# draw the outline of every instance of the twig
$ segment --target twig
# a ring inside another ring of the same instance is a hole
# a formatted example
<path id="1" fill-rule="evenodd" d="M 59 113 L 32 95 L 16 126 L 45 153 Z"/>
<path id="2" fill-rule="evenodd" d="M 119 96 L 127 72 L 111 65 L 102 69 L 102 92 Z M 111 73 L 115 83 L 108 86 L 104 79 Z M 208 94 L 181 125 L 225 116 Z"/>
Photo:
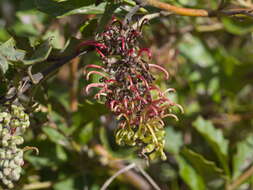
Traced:
<path id="1" fill-rule="evenodd" d="M 78 100 L 77 96 L 78 86 L 78 63 L 80 59 L 77 56 L 76 58 L 72 60 L 69 66 L 70 72 L 69 80 L 70 84 L 70 108 L 72 112 L 77 111 L 78 107 Z"/>
<path id="2" fill-rule="evenodd" d="M 22 83 L 24 84 L 21 89 L 16 89 L 10 88 L 12 89 L 12 93 L 11 95 L 7 93 L 7 95 L 3 97 L 0 97 L 0 104 L 2 104 L 8 101 L 13 100 L 17 97 L 21 95 L 31 88 L 34 84 L 37 84 L 43 80 L 56 71 L 62 66 L 68 63 L 73 59 L 89 52 L 93 50 L 95 48 L 90 48 L 88 49 L 80 52 L 76 52 L 71 55 L 60 58 L 49 58 L 45 61 L 48 62 L 54 62 L 56 63 L 52 65 L 42 71 L 37 73 L 30 76 L 26 76 L 22 79 Z M 36 81 L 36 83 L 33 83 L 33 81 Z"/>
<path id="3" fill-rule="evenodd" d="M 228 185 L 227 190 L 234 190 L 236 189 L 244 182 L 250 177 L 253 175 L 253 166 L 252 166 L 247 170 L 240 176 L 236 179 L 234 181 L 231 185 Z"/>
<path id="4" fill-rule="evenodd" d="M 152 188 L 152 187 L 145 179 L 145 178 L 135 172 L 130 170 L 131 171 L 126 171 L 126 172 L 122 174 L 124 180 L 125 180 L 130 184 L 136 188 L 134 189 L 145 190 L 151 190 Z M 123 160 L 118 159 L 114 157 L 102 146 L 98 144 L 97 144 L 92 147 L 95 153 L 104 158 L 109 162 L 107 163 L 110 168 L 114 170 L 120 170 L 125 167 Z"/>
<path id="5" fill-rule="evenodd" d="M 142 173 L 142 174 L 149 182 L 153 187 L 155 190 L 161 190 L 161 189 L 156 183 L 149 175 L 149 174 L 145 172 L 141 166 L 137 165 L 138 170 Z"/>
<path id="6" fill-rule="evenodd" d="M 135 166 L 136 168 L 136 164 L 134 163 L 131 164 L 123 168 L 117 172 L 107 180 L 106 181 L 103 185 L 100 190 L 106 190 L 107 188 L 112 182 L 116 177 L 125 172 L 134 168 Z"/>
<path id="7" fill-rule="evenodd" d="M 132 18 L 133 15 L 138 11 L 141 6 L 139 5 L 137 5 L 131 9 L 125 17 L 124 21 L 123 22 L 124 27 L 125 26 L 129 23 L 131 22 Z"/>
<path id="8" fill-rule="evenodd" d="M 33 183 L 25 185 L 24 186 L 22 189 L 24 190 L 28 190 L 43 189 L 50 189 L 48 188 L 52 187 L 52 182 L 35 182 L 37 183 Z"/>
<path id="9" fill-rule="evenodd" d="M 219 10 L 221 9 L 215 10 L 211 10 L 211 11 L 203 9 L 197 9 L 178 7 L 167 3 L 161 2 L 158 0 L 141 0 L 143 2 L 148 4 L 146 5 L 149 5 L 157 8 L 171 12 L 175 14 L 184 16 L 203 17 L 213 17 L 226 16 L 230 16 L 239 15 L 239 14 L 253 17 L 252 10 L 253 12 L 253 9 L 233 9 L 223 10 L 225 9 Z M 135 0 L 139 2 L 140 0 Z"/>
<path id="10" fill-rule="evenodd" d="M 140 24 L 138 23 L 141 23 L 145 20 L 150 20 L 154 19 L 158 17 L 171 15 L 173 13 L 165 12 L 161 11 L 161 12 L 150 14 L 148 14 L 144 16 L 138 21 L 131 26 L 135 29 L 137 29 Z"/>

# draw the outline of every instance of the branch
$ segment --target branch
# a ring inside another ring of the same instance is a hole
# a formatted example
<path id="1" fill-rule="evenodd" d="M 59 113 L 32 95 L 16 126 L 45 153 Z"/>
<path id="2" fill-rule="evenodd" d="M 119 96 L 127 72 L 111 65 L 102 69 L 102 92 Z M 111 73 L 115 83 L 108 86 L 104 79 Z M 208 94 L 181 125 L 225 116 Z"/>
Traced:
<path id="1" fill-rule="evenodd" d="M 28 190 L 43 189 L 47 189 L 51 187 L 52 187 L 52 182 L 37 182 L 33 183 L 25 185 L 24 186 L 22 189 L 24 190 Z"/>
<path id="2" fill-rule="evenodd" d="M 153 187 L 155 190 L 161 190 L 161 189 L 156 183 L 149 175 L 148 173 L 144 171 L 144 170 L 141 166 L 137 165 L 136 165 L 138 169 L 142 174 L 149 182 Z"/>
<path id="3" fill-rule="evenodd" d="M 123 168 L 118 171 L 112 176 L 107 180 L 106 181 L 103 185 L 100 190 L 106 190 L 107 188 L 112 182 L 116 177 L 125 172 L 134 168 L 135 166 L 136 168 L 136 164 L 134 163 L 131 164 Z"/>
<path id="4" fill-rule="evenodd" d="M 53 73 L 59 69 L 59 68 L 68 63 L 73 59 L 82 55 L 86 54 L 94 49 L 95 48 L 90 48 L 84 51 L 77 51 L 75 52 L 71 55 L 63 57 L 57 58 L 49 58 L 45 61 L 48 62 L 54 62 L 54 64 L 43 70 L 42 71 L 35 74 L 28 73 L 30 75 L 23 77 L 22 82 L 22 87 L 19 89 L 12 87 L 8 93 L 7 91 L 7 95 L 3 97 L 0 97 L 0 104 L 2 104 L 8 101 L 13 100 L 17 97 L 21 95 L 31 88 L 33 86 L 39 83 Z"/>
<path id="5" fill-rule="evenodd" d="M 92 147 L 95 153 L 104 158 L 108 161 L 108 167 L 114 170 L 120 170 L 123 168 L 125 168 L 125 163 L 124 165 L 123 160 L 118 159 L 112 156 L 105 148 L 98 144 L 97 144 Z M 152 188 L 152 186 L 141 176 L 135 172 L 130 170 L 128 170 L 122 174 L 124 180 L 125 180 L 130 184 L 136 188 L 134 189 L 145 190 L 151 190 Z"/>
<path id="6" fill-rule="evenodd" d="M 140 1 L 147 4 L 148 5 L 164 10 L 171 12 L 175 14 L 184 16 L 201 17 L 212 17 L 225 16 L 229 16 L 242 15 L 249 16 L 253 17 L 253 9 L 232 9 L 226 10 L 222 9 L 214 10 L 196 9 L 179 7 L 172 5 L 167 3 L 161 2 L 158 0 L 136 0 L 137 2 L 141 2 Z"/>

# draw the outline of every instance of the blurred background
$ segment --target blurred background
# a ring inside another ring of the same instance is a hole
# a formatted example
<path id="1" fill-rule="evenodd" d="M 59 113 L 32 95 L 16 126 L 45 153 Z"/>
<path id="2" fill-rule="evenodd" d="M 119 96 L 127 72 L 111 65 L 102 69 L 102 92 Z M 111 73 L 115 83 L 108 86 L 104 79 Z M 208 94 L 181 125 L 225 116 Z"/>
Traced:
<path id="1" fill-rule="evenodd" d="M 143 28 L 143 37 L 140 41 L 141 46 L 150 48 L 152 53 L 152 62 L 165 68 L 170 74 L 170 80 L 165 81 L 161 74 L 155 73 L 157 84 L 164 90 L 168 88 L 175 88 L 177 92 L 168 96 L 184 107 L 185 114 L 175 112 L 179 118 L 178 123 L 172 119 L 166 119 L 166 144 L 165 149 L 168 159 L 164 161 L 159 160 L 151 161 L 148 166 L 145 160 L 139 158 L 135 147 L 120 147 L 115 143 L 114 132 L 117 125 L 116 119 L 103 104 L 94 100 L 92 95 L 86 96 L 83 90 L 86 85 L 99 80 L 98 76 L 94 76 L 87 82 L 83 74 L 83 67 L 87 64 L 101 64 L 96 53 L 91 53 L 75 59 L 70 62 L 32 91 L 32 101 L 40 104 L 31 113 L 31 125 L 25 136 L 25 145 L 37 147 L 39 151 L 38 156 L 32 151 L 26 151 L 24 169 L 22 178 L 16 185 L 16 189 L 91 190 L 98 190 L 110 176 L 130 163 L 135 162 L 144 168 L 146 173 L 164 190 L 180 190 L 229 189 L 229 184 L 236 182 L 247 171 L 251 171 L 247 178 L 233 189 L 248 190 L 253 189 L 253 181 L 251 168 L 253 160 L 253 47 L 252 39 L 253 35 L 253 19 L 239 15 L 231 17 L 209 18 L 195 18 L 173 15 L 162 16 L 163 14 L 151 20 Z M 102 31 L 113 15 L 123 19 L 135 2 L 130 0 L 124 0 L 120 3 L 97 1 L 97 7 L 92 0 L 0 0 L 0 43 L 4 43 L 11 38 L 15 39 L 16 47 L 26 51 L 26 57 L 30 57 L 40 48 L 39 59 L 32 62 L 33 67 L 31 72 L 35 73 L 51 64 L 43 61 L 49 56 L 57 57 L 71 54 L 76 44 L 82 40 L 92 39 L 96 33 Z M 108 189 L 122 190 L 135 189 L 153 189 L 152 185 L 138 169 L 133 169 L 121 175 L 112 182 Z M 27 72 L 27 65 L 20 64 L 10 64 L 4 76 L 0 76 L 0 95 L 5 94 L 11 81 L 20 80 Z M 179 0 L 175 1 L 163 0 L 178 6 L 208 9 L 217 9 L 219 5 L 218 0 Z M 253 2 L 249 0 L 232 0 L 227 2 L 226 8 L 240 7 L 253 8 Z M 146 14 L 159 13 L 160 10 L 148 6 L 139 10 L 138 14 L 133 17 L 136 21 Z M 3 70 L 4 66 L 0 59 L 0 64 Z"/>

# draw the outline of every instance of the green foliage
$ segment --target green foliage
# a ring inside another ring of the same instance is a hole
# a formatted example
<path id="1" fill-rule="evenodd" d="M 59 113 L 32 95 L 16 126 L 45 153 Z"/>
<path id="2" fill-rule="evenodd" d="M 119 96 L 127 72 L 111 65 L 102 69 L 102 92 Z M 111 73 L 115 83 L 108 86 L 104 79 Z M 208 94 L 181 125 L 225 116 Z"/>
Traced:
<path id="1" fill-rule="evenodd" d="M 224 169 L 227 175 L 229 175 L 230 174 L 228 166 L 228 141 L 225 139 L 224 138 L 221 130 L 217 129 L 216 130 L 210 121 L 206 121 L 203 119 L 204 118 L 198 117 L 196 121 L 193 124 L 198 132 L 204 137 L 209 144 L 210 146 L 216 154 Z"/>
<path id="2" fill-rule="evenodd" d="M 25 55 L 25 51 L 20 50 L 15 48 L 15 42 L 13 38 L 10 38 L 9 40 L 4 43 L 0 45 L 0 68 L 2 73 L 4 74 L 8 69 L 10 64 L 14 62 L 22 61 L 24 59 Z"/>
<path id="3" fill-rule="evenodd" d="M 84 67 L 89 64 L 102 65 L 98 55 L 95 51 L 81 56 L 54 70 L 40 84 L 33 84 L 28 75 L 32 65 L 32 74 L 40 73 L 54 66 L 59 61 L 77 53 L 77 47 L 80 42 L 94 39 L 97 34 L 103 32 L 110 22 L 113 15 L 122 20 L 136 3 L 131 0 L 112 1 L 78 0 L 0 0 L 0 104 L 7 97 L 17 98 L 11 95 L 17 93 L 19 100 L 29 114 L 31 125 L 23 136 L 24 142 L 20 149 L 26 146 L 39 148 L 39 156 L 30 150 L 24 153 L 25 165 L 22 166 L 23 172 L 19 181 L 15 183 L 15 189 L 32 189 L 75 190 L 89 189 L 94 190 L 100 189 L 106 180 L 126 164 L 134 162 L 145 167 L 146 171 L 162 189 L 181 190 L 187 189 L 196 190 L 219 190 L 231 188 L 245 172 L 251 171 L 253 162 L 253 87 L 252 78 L 253 72 L 252 39 L 253 25 L 252 18 L 239 15 L 233 17 L 207 18 L 195 18 L 172 15 L 153 18 L 143 28 L 140 46 L 144 48 L 150 48 L 152 53 L 152 64 L 157 64 L 169 71 L 170 79 L 164 80 L 160 70 L 150 69 L 157 80 L 156 84 L 164 91 L 168 88 L 175 88 L 177 93 L 165 96 L 183 106 L 185 114 L 176 114 L 180 120 L 176 122 L 169 117 L 163 120 L 166 127 L 144 137 L 142 132 L 131 128 L 119 130 L 117 140 L 129 146 L 121 147 L 115 142 L 117 119 L 102 102 L 95 101 L 93 97 L 99 88 L 91 88 L 89 95 L 83 91 L 88 84 L 102 82 L 101 76 L 92 75 L 88 82 L 83 75 L 90 71 Z M 149 184 L 140 172 L 132 171 L 122 174 L 111 183 L 108 189 L 144 189 L 142 185 Z M 167 160 L 156 159 L 146 164 L 147 160 L 138 156 L 144 152 L 137 152 L 136 145 L 142 141 L 147 152 L 155 154 L 152 140 L 153 136 L 159 137 L 158 141 L 164 148 L 164 152 L 158 152 L 159 156 L 167 157 Z M 181 0 L 176 1 L 162 0 L 177 6 L 196 8 L 217 9 L 220 1 Z M 145 15 L 156 13 L 160 10 L 145 5 L 134 15 L 132 24 Z M 231 190 L 253 189 L 252 173 Z M 233 6 L 242 8 L 248 4 L 242 5 L 243 0 L 226 1 L 228 9 Z M 22 94 L 26 84 L 32 85 Z M 6 128 L 2 124 L 0 120 L 0 127 Z M 90 47 L 82 47 L 83 51 Z M 6 188 L 0 186 L 0 190 Z"/>

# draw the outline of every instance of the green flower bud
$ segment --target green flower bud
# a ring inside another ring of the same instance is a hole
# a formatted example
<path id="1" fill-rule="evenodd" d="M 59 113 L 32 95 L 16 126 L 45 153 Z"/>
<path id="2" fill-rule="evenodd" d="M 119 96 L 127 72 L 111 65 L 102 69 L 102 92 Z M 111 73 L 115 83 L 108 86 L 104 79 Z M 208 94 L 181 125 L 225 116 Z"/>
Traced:
<path id="1" fill-rule="evenodd" d="M 9 189 L 12 189 L 14 186 L 15 185 L 11 182 L 10 181 L 8 185 L 7 185 Z"/>
<path id="2" fill-rule="evenodd" d="M 13 119 L 10 123 L 10 127 L 12 128 L 16 128 L 20 126 L 20 121 L 17 119 Z"/>
<path id="3" fill-rule="evenodd" d="M 11 105 L 11 109 L 9 109 L 9 106 L 5 109 L 0 110 L 0 179 L 5 186 L 9 188 L 13 188 L 14 186 L 13 181 L 17 181 L 20 177 L 22 167 L 20 167 L 24 164 L 23 155 L 23 150 L 17 147 L 17 145 L 21 145 L 24 141 L 23 137 L 17 135 L 17 133 L 21 134 L 29 127 L 30 123 L 28 114 L 25 113 L 23 107 L 15 105 Z M 12 130 L 16 128 L 18 130 Z"/>
<path id="4" fill-rule="evenodd" d="M 7 176 L 11 173 L 11 168 L 5 168 L 3 169 L 3 173 L 6 177 Z"/>
<path id="5" fill-rule="evenodd" d="M 12 152 L 9 150 L 7 150 L 5 156 L 6 159 L 11 159 L 12 155 Z"/>
<path id="6" fill-rule="evenodd" d="M 4 140 L 2 140 L 2 145 L 3 147 L 7 147 L 8 145 L 8 141 Z"/>
<path id="7" fill-rule="evenodd" d="M 16 157 L 14 159 L 15 164 L 19 166 L 23 165 L 24 162 L 23 159 L 24 158 Z"/>
<path id="8" fill-rule="evenodd" d="M 9 165 L 9 167 L 13 169 L 17 167 L 17 166 L 14 160 L 10 160 Z"/>

